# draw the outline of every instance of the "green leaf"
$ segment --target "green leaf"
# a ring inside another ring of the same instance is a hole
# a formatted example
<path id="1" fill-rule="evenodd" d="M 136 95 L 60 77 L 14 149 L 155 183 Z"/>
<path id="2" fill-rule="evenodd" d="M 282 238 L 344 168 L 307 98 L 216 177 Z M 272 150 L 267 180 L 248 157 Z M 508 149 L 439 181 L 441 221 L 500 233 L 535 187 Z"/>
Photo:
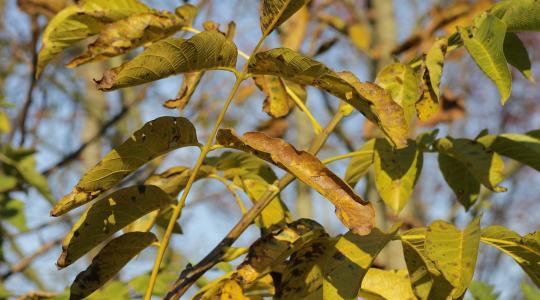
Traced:
<path id="1" fill-rule="evenodd" d="M 427 256 L 425 249 L 425 241 L 427 228 L 414 228 L 401 234 L 402 245 L 404 250 L 404 255 L 412 286 L 416 296 L 420 299 L 446 299 L 450 294 L 453 288 L 440 272 L 432 261 Z"/>
<path id="2" fill-rule="evenodd" d="M 378 85 L 390 92 L 392 99 L 403 108 L 406 119 L 409 125 L 412 119 L 416 113 L 415 108 L 415 104 L 420 96 L 420 83 L 413 69 L 408 65 L 400 63 L 395 63 L 390 65 L 389 65 L 379 72 L 375 81 Z"/>
<path id="3" fill-rule="evenodd" d="M 408 277 L 407 270 L 392 270 L 388 271 L 374 268 L 370 268 L 362 281 L 361 290 L 359 296 L 363 298 L 369 299 L 372 294 L 387 300 L 400 300 L 407 299 L 411 300 L 416 298 L 411 288 L 411 283 Z"/>
<path id="4" fill-rule="evenodd" d="M 464 231 L 460 231 L 450 224 L 442 221 L 436 221 L 431 224 L 427 230 L 425 244 L 425 252 L 445 278 L 454 288 L 451 294 L 455 298 L 461 297 L 465 292 L 472 280 L 476 264 L 481 233 L 480 230 L 480 219 L 476 217 L 467 227 Z"/>
<path id="5" fill-rule="evenodd" d="M 130 296 L 130 292 L 126 284 L 122 282 L 118 281 L 114 281 L 107 284 L 101 289 L 95 292 L 86 298 L 86 300 L 99 300 L 108 299 L 123 300 L 127 300 L 131 299 Z M 70 298 L 66 298 L 66 300 L 68 299 Z"/>
<path id="6" fill-rule="evenodd" d="M 0 193 L 2 193 L 12 189 L 16 187 L 17 185 L 17 178 L 13 176 L 1 175 L 0 176 Z"/>
<path id="7" fill-rule="evenodd" d="M 529 166 L 539 171 L 540 171 L 540 137 L 534 136 L 534 133 L 530 132 L 529 133 L 521 134 L 508 133 L 497 135 L 486 135 L 478 139 L 478 142 L 485 146 L 488 150 L 497 152 L 499 154 L 511 158 Z"/>
<path id="8" fill-rule="evenodd" d="M 306 2 L 306 0 L 262 0 L 260 7 L 260 20 L 261 30 L 264 36 L 270 34 L 274 29 L 278 27 L 298 11 Z"/>
<path id="9" fill-rule="evenodd" d="M 128 175 L 146 163 L 159 156 L 178 148 L 198 145 L 195 128 L 186 118 L 161 117 L 147 123 L 123 143 L 112 150 L 94 167 L 88 171 L 74 188 L 72 192 L 61 199 L 51 211 L 51 216 L 58 216 L 91 201 L 118 183 Z"/>
<path id="10" fill-rule="evenodd" d="M 224 152 L 218 159 L 216 165 L 217 169 L 224 172 L 224 177 L 236 183 L 236 185 L 243 189 L 248 196 L 254 203 L 261 199 L 268 189 L 278 178 L 270 167 L 262 160 L 250 154 L 237 152 Z M 256 222 L 262 228 L 264 232 L 282 227 L 291 221 L 291 217 L 289 211 L 278 194 L 261 213 Z"/>
<path id="11" fill-rule="evenodd" d="M 513 258 L 529 276 L 536 286 L 540 288 L 540 231 L 521 236 L 515 232 L 502 226 L 490 226 L 483 229 L 481 241 L 484 243 L 494 247 Z"/>
<path id="12" fill-rule="evenodd" d="M 252 60 L 248 67 L 248 71 L 254 75 L 271 75 L 281 77 L 302 85 L 311 85 L 326 91 L 351 105 L 370 120 L 379 126 L 396 147 L 401 148 L 405 147 L 408 130 L 405 114 L 401 106 L 393 101 L 390 94 L 378 85 L 368 82 L 362 83 L 351 73 L 343 73 L 339 75 L 320 62 L 304 56 L 292 50 L 285 48 L 277 48 L 268 51 L 257 53 Z"/>
<path id="13" fill-rule="evenodd" d="M 422 83 L 421 83 L 423 90 L 420 98 L 415 105 L 418 116 L 421 121 L 426 121 L 433 117 L 440 109 L 440 86 L 443 71 L 444 61 L 448 46 L 448 39 L 444 38 L 438 38 L 423 58 L 423 62 Z"/>
<path id="14" fill-rule="evenodd" d="M 476 22 L 477 26 L 465 28 L 459 28 L 460 35 L 464 42 L 466 49 L 483 72 L 494 82 L 498 89 L 501 96 L 501 103 L 505 104 L 511 93 L 512 80 L 511 76 L 504 53 L 504 44 L 506 29 L 506 25 L 497 18 L 490 14 L 484 13 L 477 18 Z"/>
<path id="15" fill-rule="evenodd" d="M 327 168 L 316 156 L 304 151 L 299 151 L 283 140 L 269 137 L 259 132 L 249 132 L 238 138 L 231 129 L 221 129 L 217 135 L 217 141 L 223 146 L 236 149 L 253 154 L 283 169 L 296 176 L 301 181 L 310 186 L 335 205 L 336 209 L 336 214 L 343 224 L 357 234 L 368 234 L 374 225 L 374 211 L 372 205 L 364 200 L 349 186 L 341 179 Z"/>
<path id="16" fill-rule="evenodd" d="M 295 251 L 299 249 L 312 240 L 328 236 L 322 226 L 316 222 L 308 219 L 300 219 L 291 223 L 280 229 L 263 236 L 253 243 L 249 248 L 248 254 L 242 263 L 238 267 L 234 276 L 244 284 L 249 284 L 269 273 L 273 267 L 281 263 Z"/>
<path id="17" fill-rule="evenodd" d="M 65 238 L 62 244 L 62 253 L 57 262 L 58 268 L 63 268 L 71 264 L 91 250 L 106 240 L 116 232 L 145 215 L 155 210 L 167 207 L 172 203 L 172 199 L 163 191 L 155 186 L 138 185 L 125 188 L 118 190 L 107 196 L 103 197 L 87 209 L 70 231 Z"/>
<path id="18" fill-rule="evenodd" d="M 369 168 L 373 163 L 374 159 L 374 151 L 375 139 L 371 139 L 359 148 L 355 153 L 349 164 L 345 173 L 344 181 L 352 187 L 354 188 L 360 179 L 368 172 Z"/>
<path id="19" fill-rule="evenodd" d="M 449 137 L 447 138 L 443 138 L 438 140 L 435 145 L 438 151 L 455 159 L 462 163 L 471 174 L 487 188 L 495 192 L 503 192 L 507 189 L 498 185 L 504 178 L 503 169 L 504 171 L 504 163 L 498 154 L 488 151 L 481 143 L 466 139 L 454 139 Z"/>
<path id="20" fill-rule="evenodd" d="M 389 208 L 398 213 L 403 209 L 408 202 L 413 192 L 414 187 L 422 169 L 423 157 L 423 152 L 418 149 L 415 142 L 411 140 L 407 148 L 401 149 L 393 149 L 391 145 L 384 139 L 378 139 L 375 141 L 374 152 L 375 184 L 378 192 L 382 199 Z"/>
<path id="21" fill-rule="evenodd" d="M 528 52 L 523 43 L 518 36 L 514 33 L 508 32 L 505 37 L 504 44 L 504 53 L 507 60 L 509 64 L 510 64 L 522 73 L 524 77 L 533 83 L 535 83 L 532 73 L 530 60 Z"/>
<path id="22" fill-rule="evenodd" d="M 83 64 L 108 58 L 120 55 L 147 43 L 151 43 L 169 36 L 179 30 L 184 26 L 189 26 L 196 13 L 197 8 L 187 3 L 186 7 L 192 9 L 185 9 L 187 14 L 184 16 L 177 16 L 168 12 L 151 12 L 135 14 L 111 24 L 105 26 L 95 41 L 89 45 L 87 51 L 72 60 L 67 67 L 76 67 Z"/>
<path id="23" fill-rule="evenodd" d="M 521 287 L 523 294 L 524 300 L 536 300 L 540 299 L 540 290 L 526 283 L 522 283 L 521 286 Z"/>
<path id="24" fill-rule="evenodd" d="M 480 191 L 480 183 L 462 162 L 443 153 L 439 153 L 438 159 L 439 167 L 444 178 L 447 183 L 456 195 L 458 202 L 462 204 L 467 211 L 476 201 Z"/>
<path id="25" fill-rule="evenodd" d="M 78 274 L 71 286 L 71 292 L 70 299 L 82 299 L 91 294 L 117 274 L 127 263 L 144 249 L 157 241 L 157 237 L 153 233 L 147 232 L 131 232 L 125 234 L 110 241 L 93 259 L 89 267 L 84 271 Z"/>
<path id="26" fill-rule="evenodd" d="M 102 79 L 96 81 L 97 85 L 100 90 L 107 91 L 146 83 L 164 78 L 181 73 L 187 73 L 215 69 L 228 69 L 235 68 L 237 57 L 237 49 L 234 43 L 223 34 L 215 30 L 200 32 L 187 40 L 179 38 L 169 38 L 156 42 L 136 57 L 118 67 L 112 69 L 105 72 Z"/>
<path id="27" fill-rule="evenodd" d="M 506 24 L 508 31 L 514 32 L 517 31 L 540 31 L 540 3 L 536 0 L 507 0 L 496 3 L 490 11 L 493 15 L 501 19 Z"/>
<path id="28" fill-rule="evenodd" d="M 276 299 L 356 299 L 363 278 L 369 269 L 376 256 L 395 235 L 399 226 L 394 226 L 389 233 L 385 233 L 376 228 L 367 236 L 358 236 L 351 232 L 336 237 L 316 240 L 292 254 L 284 269 L 280 285 L 276 286 Z"/>
<path id="29" fill-rule="evenodd" d="M 70 46 L 86 38 L 98 33 L 104 28 L 105 24 L 114 22 L 125 18 L 133 14 L 140 13 L 149 12 L 150 8 L 136 0 L 88 0 L 82 1 L 77 5 L 72 5 L 67 7 L 58 13 L 49 23 L 43 32 L 42 43 L 38 58 L 38 65 L 36 75 L 38 77 L 48 63 L 57 55 Z"/>
<path id="30" fill-rule="evenodd" d="M 494 300 L 498 299 L 500 293 L 496 293 L 493 286 L 483 282 L 474 280 L 470 285 L 469 290 L 472 295 L 474 300 Z"/>
<path id="31" fill-rule="evenodd" d="M 28 229 L 26 223 L 25 210 L 25 204 L 22 200 L 14 199 L 4 198 L 3 200 L 0 194 L 0 216 L 2 221 L 6 221 L 15 227 L 20 231 L 24 231 Z"/>

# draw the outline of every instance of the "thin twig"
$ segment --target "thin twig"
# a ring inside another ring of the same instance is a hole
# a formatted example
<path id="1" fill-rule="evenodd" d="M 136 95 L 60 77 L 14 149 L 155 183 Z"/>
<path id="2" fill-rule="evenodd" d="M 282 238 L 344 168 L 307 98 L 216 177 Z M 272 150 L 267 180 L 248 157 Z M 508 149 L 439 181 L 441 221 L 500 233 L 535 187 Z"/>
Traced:
<path id="1" fill-rule="evenodd" d="M 59 239 L 57 240 L 51 241 L 43 245 L 37 250 L 32 254 L 22 259 L 17 263 L 11 266 L 10 270 L 0 276 L 3 282 L 12 275 L 23 271 L 38 257 L 44 254 L 49 250 L 54 247 L 63 240 Z"/>

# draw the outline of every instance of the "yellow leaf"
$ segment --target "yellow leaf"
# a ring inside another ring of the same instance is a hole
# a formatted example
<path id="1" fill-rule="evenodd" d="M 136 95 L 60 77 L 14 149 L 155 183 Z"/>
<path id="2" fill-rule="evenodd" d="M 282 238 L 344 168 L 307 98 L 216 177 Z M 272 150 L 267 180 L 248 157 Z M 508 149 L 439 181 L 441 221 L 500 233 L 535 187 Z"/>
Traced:
<path id="1" fill-rule="evenodd" d="M 362 281 L 360 297 L 362 297 L 362 292 L 366 292 L 377 295 L 386 300 L 410 300 L 417 299 L 412 290 L 410 280 L 409 281 L 407 270 L 392 270 L 388 271 L 374 268 L 370 268 Z"/>

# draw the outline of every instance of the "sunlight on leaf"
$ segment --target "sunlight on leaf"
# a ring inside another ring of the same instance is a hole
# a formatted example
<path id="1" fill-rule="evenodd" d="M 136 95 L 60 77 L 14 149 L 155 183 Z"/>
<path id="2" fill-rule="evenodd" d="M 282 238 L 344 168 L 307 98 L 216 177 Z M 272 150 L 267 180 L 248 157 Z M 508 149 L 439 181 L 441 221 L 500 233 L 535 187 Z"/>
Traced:
<path id="1" fill-rule="evenodd" d="M 409 281 L 407 270 L 385 270 L 370 268 L 362 281 L 361 290 L 359 296 L 368 299 L 374 299 L 369 296 L 375 295 L 387 300 L 412 300 L 416 298 L 412 290 L 410 280 Z M 367 296 L 363 294 L 367 292 Z"/>
<path id="2" fill-rule="evenodd" d="M 262 0 L 260 6 L 260 20 L 261 30 L 263 33 L 263 35 L 267 35 L 273 31 L 277 27 L 281 25 L 301 8 L 306 4 L 306 0 Z"/>

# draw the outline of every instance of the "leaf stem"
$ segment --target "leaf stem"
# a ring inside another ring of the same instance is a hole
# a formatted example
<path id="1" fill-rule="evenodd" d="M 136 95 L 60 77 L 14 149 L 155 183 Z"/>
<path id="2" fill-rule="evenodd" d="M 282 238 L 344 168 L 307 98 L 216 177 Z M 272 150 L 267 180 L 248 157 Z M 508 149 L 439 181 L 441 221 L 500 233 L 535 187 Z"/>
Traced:
<path id="1" fill-rule="evenodd" d="M 370 150 L 363 150 L 359 151 L 351 152 L 339 155 L 333 156 L 322 161 L 324 163 L 322 164 L 327 164 L 340 160 L 352 157 L 370 153 L 371 152 L 373 152 Z"/>
<path id="2" fill-rule="evenodd" d="M 318 135 L 322 130 L 322 128 L 316 119 L 311 112 L 307 107 L 303 101 L 299 98 L 299 96 L 284 83 L 283 84 L 287 93 L 292 99 L 295 103 L 306 115 L 310 121 L 314 131 L 315 135 Z"/>

